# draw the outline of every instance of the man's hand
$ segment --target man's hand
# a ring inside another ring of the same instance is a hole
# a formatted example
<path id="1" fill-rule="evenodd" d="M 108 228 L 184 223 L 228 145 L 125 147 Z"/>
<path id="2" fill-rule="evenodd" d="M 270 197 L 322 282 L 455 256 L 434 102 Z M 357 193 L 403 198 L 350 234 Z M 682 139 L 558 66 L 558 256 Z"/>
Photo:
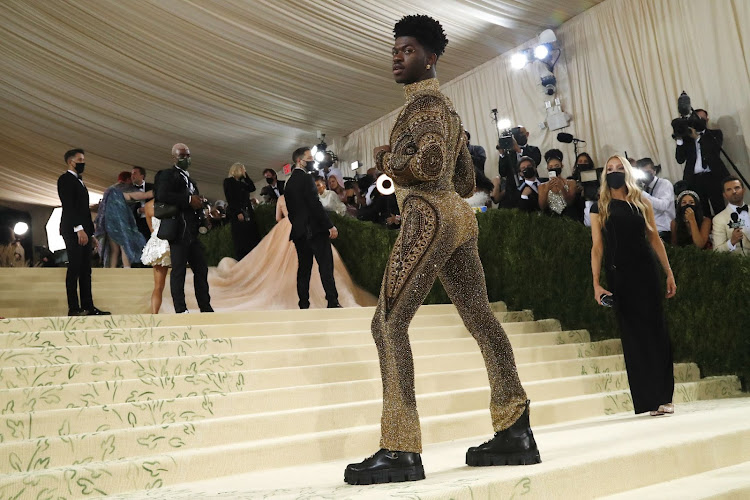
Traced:
<path id="1" fill-rule="evenodd" d="M 191 195 L 190 200 L 190 206 L 195 210 L 201 209 L 203 205 L 202 202 L 201 198 L 197 195 Z"/>
<path id="2" fill-rule="evenodd" d="M 738 244 L 742 239 L 743 235 L 743 232 L 741 228 L 735 228 L 732 233 L 731 239 L 731 243 L 733 246 Z"/>
<path id="3" fill-rule="evenodd" d="M 338 236 L 338 231 L 336 227 L 334 225 L 333 227 L 329 229 L 329 236 L 331 240 L 336 239 Z"/>
<path id="4" fill-rule="evenodd" d="M 78 241 L 78 242 L 80 246 L 85 246 L 88 242 L 88 237 L 84 230 L 81 230 L 77 231 Z"/>
<path id="5" fill-rule="evenodd" d="M 698 139 L 699 135 L 694 128 L 690 127 L 688 127 L 688 129 L 690 132 L 689 136 L 693 139 Z"/>
<path id="6" fill-rule="evenodd" d="M 384 145 L 374 148 L 373 152 L 373 156 L 377 156 L 378 152 L 382 151 L 389 152 L 391 151 L 390 145 Z"/>

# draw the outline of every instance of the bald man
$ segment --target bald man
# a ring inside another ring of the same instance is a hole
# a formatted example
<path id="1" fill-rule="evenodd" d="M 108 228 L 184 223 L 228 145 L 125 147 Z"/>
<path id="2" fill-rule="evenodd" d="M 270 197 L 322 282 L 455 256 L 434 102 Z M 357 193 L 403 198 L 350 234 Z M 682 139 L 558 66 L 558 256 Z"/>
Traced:
<path id="1" fill-rule="evenodd" d="M 189 262 L 194 274 L 194 285 L 196 298 L 201 312 L 213 312 L 210 302 L 209 287 L 207 280 L 208 270 L 202 245 L 198 239 L 198 231 L 200 224 L 200 214 L 203 204 L 196 184 L 190 177 L 189 170 L 191 163 L 191 155 L 188 146 L 180 142 L 172 147 L 173 167 L 159 172 L 155 180 L 155 199 L 157 203 L 163 203 L 177 207 L 179 212 L 175 218 L 162 220 L 159 230 L 159 237 L 169 240 L 172 266 L 170 281 L 171 293 L 176 313 L 187 313 L 184 290 L 186 270 L 186 264 Z"/>

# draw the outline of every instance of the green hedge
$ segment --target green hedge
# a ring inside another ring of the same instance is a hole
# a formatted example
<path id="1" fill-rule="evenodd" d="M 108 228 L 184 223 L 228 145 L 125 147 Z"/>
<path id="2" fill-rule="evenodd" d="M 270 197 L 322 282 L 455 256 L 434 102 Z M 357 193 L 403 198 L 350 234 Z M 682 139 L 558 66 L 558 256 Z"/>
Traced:
<path id="1" fill-rule="evenodd" d="M 479 224 L 479 251 L 484 267 L 490 301 L 505 301 L 510 309 L 532 309 L 538 318 L 551 317 L 559 319 L 565 329 L 587 329 L 594 340 L 618 337 L 614 313 L 594 302 L 590 266 L 591 235 L 589 229 L 572 220 L 553 218 L 511 210 L 492 210 L 477 216 Z M 677 296 L 664 302 L 676 362 L 691 361 L 698 363 L 704 376 L 732 373 L 739 375 L 746 391 L 750 377 L 750 258 L 699 250 L 693 247 L 683 248 L 667 247 L 668 253 L 678 286 Z M 398 232 L 374 224 L 332 215 L 341 235 L 334 243 L 353 278 L 361 286 L 377 297 L 388 256 Z M 232 253 L 231 234 L 227 226 L 204 236 L 209 263 L 214 266 L 221 257 Z M 266 234 L 275 223 L 272 207 L 260 207 L 255 213 L 261 235 Z M 424 303 L 447 303 L 448 298 L 438 281 Z"/>

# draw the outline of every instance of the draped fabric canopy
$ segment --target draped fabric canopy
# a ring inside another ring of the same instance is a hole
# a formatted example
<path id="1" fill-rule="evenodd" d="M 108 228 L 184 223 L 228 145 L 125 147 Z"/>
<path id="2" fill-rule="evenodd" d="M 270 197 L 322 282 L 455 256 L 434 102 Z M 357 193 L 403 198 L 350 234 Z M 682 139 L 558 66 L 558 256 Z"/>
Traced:
<path id="1" fill-rule="evenodd" d="M 393 23 L 405 14 L 424 13 L 441 20 L 451 43 L 440 63 L 441 78 L 452 79 L 584 11 L 601 0 L 452 1 L 410 0 L 397 2 L 293 0 L 5 0 L 0 3 L 0 171 L 0 199 L 57 206 L 56 179 L 65 168 L 61 155 L 72 146 L 87 150 L 86 180 L 90 190 L 100 192 L 114 181 L 118 172 L 139 164 L 147 169 L 149 181 L 157 170 L 169 166 L 171 145 L 185 141 L 193 154 L 193 173 L 204 193 L 221 198 L 221 182 L 233 162 L 242 161 L 255 179 L 264 167 L 279 169 L 300 145 L 315 145 L 317 129 L 326 134 L 328 146 L 343 146 L 343 137 L 402 104 L 402 93 L 389 74 Z"/>

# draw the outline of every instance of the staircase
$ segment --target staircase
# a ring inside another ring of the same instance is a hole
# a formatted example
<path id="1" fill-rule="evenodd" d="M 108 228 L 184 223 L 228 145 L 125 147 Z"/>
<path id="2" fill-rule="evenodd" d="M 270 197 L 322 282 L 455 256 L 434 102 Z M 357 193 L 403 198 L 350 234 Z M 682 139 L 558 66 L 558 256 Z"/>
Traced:
<path id="1" fill-rule="evenodd" d="M 378 447 L 381 392 L 377 354 L 369 330 L 373 308 L 176 315 L 123 315 L 107 317 L 43 317 L 0 320 L 0 498 L 76 498 L 117 494 L 119 498 L 382 498 L 386 497 L 471 498 L 503 498 L 524 493 L 539 498 L 589 498 L 605 495 L 670 498 L 673 491 L 700 492 L 695 484 L 712 484 L 711 492 L 750 492 L 750 399 L 741 397 L 739 382 L 734 376 L 701 378 L 695 363 L 675 364 L 677 414 L 663 417 L 634 416 L 619 340 L 591 341 L 586 330 L 563 331 L 555 319 L 534 320 L 531 311 L 508 312 L 501 302 L 492 305 L 511 341 L 522 380 L 532 402 L 531 418 L 544 463 L 530 467 L 470 468 L 463 466 L 464 449 L 490 437 L 489 390 L 483 359 L 452 305 L 422 306 L 411 327 L 419 410 L 422 420 L 426 481 L 371 487 L 350 487 L 343 485 L 343 466 L 373 453 Z"/>

